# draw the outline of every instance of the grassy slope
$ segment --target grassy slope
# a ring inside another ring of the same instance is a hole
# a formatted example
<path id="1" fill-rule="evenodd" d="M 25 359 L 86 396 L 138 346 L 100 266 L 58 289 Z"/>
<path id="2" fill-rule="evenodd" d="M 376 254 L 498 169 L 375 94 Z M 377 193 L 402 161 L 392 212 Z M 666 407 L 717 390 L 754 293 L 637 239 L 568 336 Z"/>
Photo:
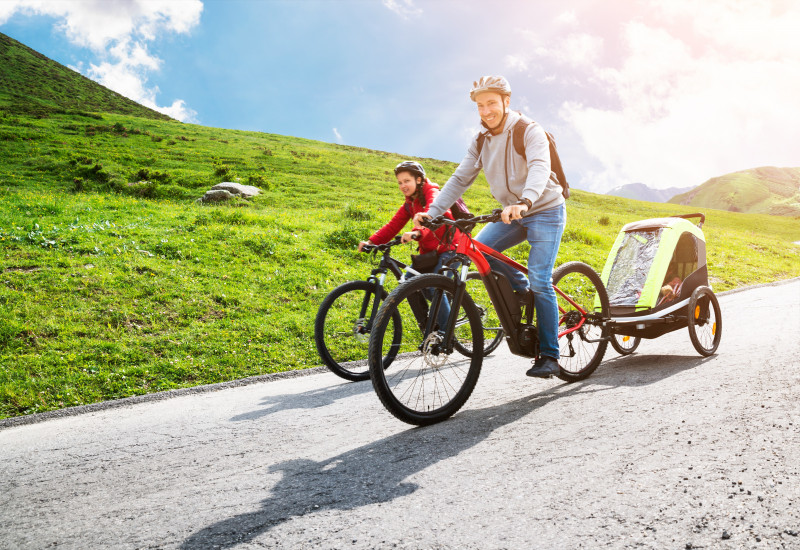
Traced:
<path id="1" fill-rule="evenodd" d="M 790 216 L 800 216 L 800 168 L 788 168 L 760 167 L 713 178 L 689 192 L 673 197 L 669 202 L 675 204 L 691 205 L 698 207 L 706 207 L 739 212 L 768 214 Z"/>
<path id="2" fill-rule="evenodd" d="M 391 171 L 400 155 L 267 134 L 216 129 L 112 112 L 134 108 L 126 104 L 97 104 L 103 114 L 75 107 L 39 109 L 42 93 L 29 81 L 25 93 L 0 106 L 0 377 L 0 418 L 161 390 L 318 365 L 311 335 L 316 307 L 328 291 L 345 280 L 364 277 L 370 269 L 369 258 L 352 252 L 356 242 L 389 219 L 400 199 Z M 800 275 L 798 249 L 789 243 L 800 239 L 800 220 L 706 211 L 710 270 L 717 290 Z M 619 227 L 630 220 L 691 211 L 695 208 L 633 201 L 575 191 L 567 206 L 569 219 L 558 263 L 580 258 L 600 270 Z M 203 207 L 193 202 L 210 184 L 235 179 L 260 186 L 265 192 L 248 204 Z M 486 212 L 494 206 L 482 175 L 465 198 L 474 212 Z M 434 182 L 444 182 L 455 165 L 422 158 Z M 521 260 L 527 254 L 521 246 L 511 253 Z M 398 252 L 407 259 L 410 248 Z M 93 88 L 80 80 L 75 86 Z"/>
<path id="3" fill-rule="evenodd" d="M 140 105 L 98 84 L 31 49 L 6 35 L 0 33 L 0 103 L 6 111 L 35 116 L 45 116 L 54 112 L 84 112 L 94 111 L 113 112 L 163 120 L 169 120 L 168 116 Z"/>

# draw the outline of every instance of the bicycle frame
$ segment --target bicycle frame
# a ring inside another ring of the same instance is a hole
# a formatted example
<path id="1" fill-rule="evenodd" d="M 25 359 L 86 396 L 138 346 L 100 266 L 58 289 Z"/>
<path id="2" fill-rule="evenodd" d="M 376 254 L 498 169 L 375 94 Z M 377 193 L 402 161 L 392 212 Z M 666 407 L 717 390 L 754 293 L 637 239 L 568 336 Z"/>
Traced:
<path id="1" fill-rule="evenodd" d="M 401 243 L 400 237 L 396 237 L 391 241 L 382 245 L 369 245 L 363 248 L 365 252 L 382 251 L 383 255 L 377 267 L 373 269 L 366 281 L 374 284 L 373 296 L 378 297 L 382 296 L 385 281 L 387 273 L 391 272 L 397 280 L 401 282 L 405 280 L 405 271 L 411 271 L 415 274 L 420 274 L 409 266 L 389 255 L 391 247 Z M 378 299 L 372 300 L 372 308 L 368 317 L 366 315 L 370 300 L 370 295 L 365 293 L 359 314 L 359 319 L 367 321 L 363 329 L 367 333 L 372 330 L 372 325 L 382 300 Z M 419 325 L 427 319 L 427 306 L 419 300 L 408 300 Z"/>
<path id="2" fill-rule="evenodd" d="M 469 232 L 476 222 L 468 220 L 451 221 L 439 219 L 433 223 L 440 222 L 461 230 L 454 239 L 457 257 L 462 257 L 461 275 L 456 278 L 456 288 L 451 311 L 458 312 L 466 286 L 466 273 L 470 263 L 474 263 L 505 332 L 510 351 L 517 355 L 535 358 L 538 354 L 538 335 L 533 335 L 537 339 L 532 347 L 529 341 L 532 336 L 530 331 L 534 327 L 531 323 L 532 313 L 529 307 L 527 324 L 522 323 L 522 315 L 516 316 L 512 310 L 512 305 L 506 297 L 511 289 L 510 284 L 504 277 L 500 280 L 492 276 L 493 272 L 486 256 L 490 256 L 527 275 L 527 268 L 510 258 L 486 245 L 474 240 Z M 553 284 L 554 291 L 581 313 L 580 322 L 558 333 L 559 338 L 578 330 L 584 325 L 588 312 Z M 448 319 L 448 325 L 445 329 L 444 341 L 448 342 L 446 353 L 452 353 L 452 341 L 457 317 L 457 313 Z M 431 305 L 431 313 L 429 317 L 429 325 L 436 316 L 434 312 L 438 312 L 439 302 L 438 296 Z M 482 221 L 496 221 L 497 215 L 485 216 Z M 565 310 L 559 306 L 561 317 L 559 325 L 564 321 Z M 506 292 L 501 288 L 502 284 L 508 285 Z M 432 329 L 428 325 L 426 335 Z M 511 296 L 516 300 L 512 291 Z"/>

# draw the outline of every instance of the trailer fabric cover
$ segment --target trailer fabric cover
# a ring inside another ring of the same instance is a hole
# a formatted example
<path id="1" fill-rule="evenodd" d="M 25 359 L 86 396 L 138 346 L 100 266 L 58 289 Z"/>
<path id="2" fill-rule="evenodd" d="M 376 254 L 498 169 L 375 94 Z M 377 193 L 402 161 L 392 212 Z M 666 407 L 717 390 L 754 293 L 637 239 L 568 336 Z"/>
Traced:
<path id="1" fill-rule="evenodd" d="M 677 218 L 658 218 L 627 224 L 619 234 L 612 248 L 601 276 L 607 290 L 611 307 L 633 308 L 638 311 L 655 307 L 659 299 L 662 286 L 671 262 L 676 259 L 685 265 L 678 271 L 682 280 L 690 274 L 685 271 L 691 261 L 695 270 L 705 264 L 704 246 L 702 258 L 698 257 L 698 240 L 704 242 L 702 231 L 695 225 L 685 219 Z M 680 240 L 682 248 L 676 252 Z M 681 242 L 681 236 L 690 233 Z"/>

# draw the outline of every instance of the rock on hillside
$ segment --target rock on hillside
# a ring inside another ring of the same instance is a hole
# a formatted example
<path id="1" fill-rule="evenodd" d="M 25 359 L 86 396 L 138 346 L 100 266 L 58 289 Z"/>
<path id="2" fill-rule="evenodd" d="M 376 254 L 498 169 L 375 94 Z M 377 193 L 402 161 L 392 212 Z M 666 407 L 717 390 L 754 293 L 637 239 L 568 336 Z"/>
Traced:
<path id="1" fill-rule="evenodd" d="M 736 212 L 794 216 L 800 216 L 800 168 L 761 167 L 733 173 L 711 179 L 689 192 L 674 197 L 667 202 L 676 204 L 706 207 Z"/>

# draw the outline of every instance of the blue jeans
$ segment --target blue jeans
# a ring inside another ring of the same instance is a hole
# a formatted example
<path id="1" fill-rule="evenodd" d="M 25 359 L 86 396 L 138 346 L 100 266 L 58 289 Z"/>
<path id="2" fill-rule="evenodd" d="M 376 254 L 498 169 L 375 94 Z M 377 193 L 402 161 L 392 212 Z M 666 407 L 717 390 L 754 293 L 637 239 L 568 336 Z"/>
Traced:
<path id="1" fill-rule="evenodd" d="M 450 313 L 450 303 L 444 296 L 439 308 L 437 319 L 440 330 L 444 330 L 446 322 Z M 439 255 L 437 263 L 432 273 L 439 273 L 444 264 L 450 260 L 455 256 L 455 252 L 449 251 Z M 428 292 L 424 292 L 429 302 L 433 297 L 433 291 Z M 406 279 L 411 279 L 414 275 L 408 272 Z M 446 274 L 452 278 L 452 274 Z"/>
<path id="2" fill-rule="evenodd" d="M 557 207 L 536 213 L 529 217 L 506 224 L 499 222 L 488 224 L 480 231 L 475 240 L 501 252 L 526 240 L 531 244 L 527 264 L 529 277 L 497 260 L 489 258 L 492 270 L 502 273 L 508 278 L 514 290 L 519 291 L 529 288 L 533 291 L 541 354 L 558 360 L 560 356 L 558 341 L 558 329 L 559 315 L 555 292 L 552 287 L 552 274 L 566 220 L 566 209 L 564 204 Z"/>

